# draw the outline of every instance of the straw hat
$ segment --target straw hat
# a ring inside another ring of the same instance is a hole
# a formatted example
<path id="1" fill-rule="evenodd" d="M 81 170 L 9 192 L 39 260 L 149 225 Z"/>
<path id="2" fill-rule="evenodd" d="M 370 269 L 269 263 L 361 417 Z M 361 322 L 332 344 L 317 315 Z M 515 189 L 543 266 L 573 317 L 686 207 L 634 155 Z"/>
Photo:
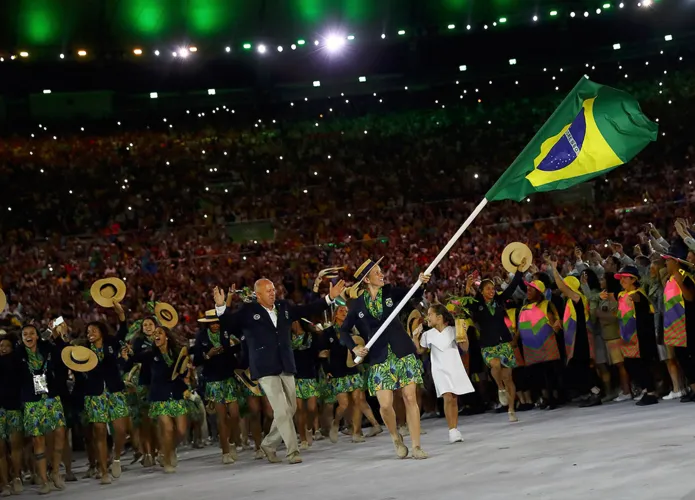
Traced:
<path id="1" fill-rule="evenodd" d="M 174 328 L 178 323 L 178 314 L 174 307 L 170 304 L 161 302 L 157 302 L 154 309 L 154 313 L 158 320 L 161 325 L 170 329 Z"/>
<path id="2" fill-rule="evenodd" d="M 0 289 L 0 312 L 1 314 L 4 310 L 7 304 L 7 301 L 6 296 L 2 289 Z"/>
<path id="3" fill-rule="evenodd" d="M 88 372 L 94 369 L 98 363 L 97 354 L 87 347 L 79 346 L 66 346 L 61 353 L 61 357 L 64 364 L 71 370 L 77 372 Z"/>
<path id="4" fill-rule="evenodd" d="M 235 370 L 235 375 L 240 382 L 250 390 L 253 395 L 261 397 L 262 393 L 260 386 L 258 382 L 251 379 L 250 373 L 250 369 L 247 368 L 246 370 L 238 369 Z"/>
<path id="5" fill-rule="evenodd" d="M 520 269 L 523 272 L 527 271 L 531 266 L 533 259 L 532 253 L 528 246 L 520 242 L 513 242 L 506 246 L 502 253 L 502 264 L 505 269 L 506 270 L 511 273 L 516 273 L 523 259 L 526 258 L 526 263 L 524 267 Z"/>
<path id="6" fill-rule="evenodd" d="M 214 310 L 209 310 L 205 312 L 205 316 L 202 318 L 198 319 L 198 322 L 203 323 L 208 323 L 219 322 L 219 319 L 217 315 L 216 310 L 212 309 Z"/>
<path id="7" fill-rule="evenodd" d="M 358 365 L 354 362 L 354 355 L 351 349 L 348 349 L 347 355 L 346 366 L 352 368 Z M 365 341 L 361 336 L 357 335 L 352 335 L 352 339 L 354 343 L 358 346 L 363 347 L 365 346 Z"/>
<path id="8" fill-rule="evenodd" d="M 180 352 L 172 372 L 171 381 L 175 380 L 179 375 L 183 375 L 187 372 L 189 359 L 188 356 L 188 347 L 183 347 Z"/>
<path id="9" fill-rule="evenodd" d="M 410 314 L 407 320 L 407 331 L 408 335 L 412 338 L 413 337 L 413 333 L 423 322 L 422 315 L 418 309 L 414 309 Z"/>
<path id="10" fill-rule="evenodd" d="M 122 301 L 126 294 L 126 284 L 119 278 L 112 277 L 98 280 L 91 286 L 90 292 L 93 299 L 98 305 L 109 308 L 113 307 L 114 302 L 118 302 Z"/>

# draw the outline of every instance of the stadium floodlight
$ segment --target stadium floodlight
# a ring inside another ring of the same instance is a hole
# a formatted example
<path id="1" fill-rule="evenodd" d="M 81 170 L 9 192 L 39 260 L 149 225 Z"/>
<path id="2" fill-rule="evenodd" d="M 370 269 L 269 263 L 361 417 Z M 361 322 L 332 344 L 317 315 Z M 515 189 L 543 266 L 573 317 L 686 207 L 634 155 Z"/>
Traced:
<path id="1" fill-rule="evenodd" d="M 320 87 L 320 81 L 313 81 L 313 86 L 316 87 Z"/>
<path id="2" fill-rule="evenodd" d="M 158 97 L 158 93 L 156 92 L 151 92 L 150 94 L 150 98 L 153 99 L 157 99 Z"/>
<path id="3" fill-rule="evenodd" d="M 517 60 L 514 58 L 512 59 L 510 59 L 509 62 L 510 65 L 515 65 L 517 64 Z"/>
<path id="4" fill-rule="evenodd" d="M 366 82 L 366 80 L 367 80 L 365 76 L 360 76 L 358 79 L 358 81 L 362 83 Z"/>
<path id="5" fill-rule="evenodd" d="M 406 31 L 404 30 L 400 30 L 397 32 L 399 33 L 397 34 L 402 36 L 406 34 Z"/>
<path id="6" fill-rule="evenodd" d="M 258 52 L 262 54 L 265 54 L 267 50 L 267 47 L 263 44 L 259 44 L 257 48 Z"/>
<path id="7" fill-rule="evenodd" d="M 666 40 L 664 41 L 671 41 L 673 40 L 673 36 L 669 34 L 670 35 L 665 35 L 664 39 Z"/>
<path id="8" fill-rule="evenodd" d="M 43 92 L 43 94 L 51 94 L 51 90 L 49 89 L 44 89 Z"/>
<path id="9" fill-rule="evenodd" d="M 213 88 L 209 89 L 208 90 L 208 95 L 216 95 L 216 90 Z"/>
<path id="10" fill-rule="evenodd" d="M 617 44 L 613 44 L 613 49 L 616 50 L 620 50 L 621 48 L 621 47 L 620 43 L 615 43 Z"/>
<path id="11" fill-rule="evenodd" d="M 325 45 L 328 51 L 332 53 L 337 52 L 344 47 L 346 42 L 346 38 L 344 35 L 336 34 L 329 34 L 325 39 Z"/>
<path id="12" fill-rule="evenodd" d="M 463 72 L 467 70 L 467 66 L 465 65 L 460 65 L 459 68 L 460 71 Z"/>

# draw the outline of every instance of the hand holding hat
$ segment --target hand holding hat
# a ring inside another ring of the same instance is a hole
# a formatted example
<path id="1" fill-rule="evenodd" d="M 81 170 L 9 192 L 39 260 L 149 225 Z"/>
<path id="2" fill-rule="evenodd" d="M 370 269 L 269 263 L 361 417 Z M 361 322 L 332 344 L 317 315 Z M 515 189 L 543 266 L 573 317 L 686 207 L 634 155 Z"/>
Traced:
<path id="1" fill-rule="evenodd" d="M 517 271 L 526 272 L 529 268 L 533 260 L 533 256 L 531 251 L 528 246 L 520 242 L 513 242 L 506 246 L 502 253 L 502 266 L 510 273 L 516 273 Z"/>
<path id="2" fill-rule="evenodd" d="M 103 307 L 110 308 L 114 307 L 114 303 L 121 302 L 126 294 L 126 286 L 123 280 L 113 277 L 109 278 L 101 279 L 93 283 L 90 289 L 90 293 L 94 301 L 99 305 Z"/>

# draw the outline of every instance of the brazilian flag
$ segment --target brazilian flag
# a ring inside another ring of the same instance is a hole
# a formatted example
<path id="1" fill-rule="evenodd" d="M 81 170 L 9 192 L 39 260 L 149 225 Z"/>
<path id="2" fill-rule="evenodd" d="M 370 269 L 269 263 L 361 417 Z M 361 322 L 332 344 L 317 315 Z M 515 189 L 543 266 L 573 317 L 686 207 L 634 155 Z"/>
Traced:
<path id="1" fill-rule="evenodd" d="M 519 201 L 531 193 L 566 189 L 605 173 L 628 162 L 657 137 L 658 125 L 650 120 L 643 114 L 637 101 L 627 93 L 591 81 L 584 76 L 567 97 L 517 158 L 485 196 L 488 201 L 511 199 Z"/>

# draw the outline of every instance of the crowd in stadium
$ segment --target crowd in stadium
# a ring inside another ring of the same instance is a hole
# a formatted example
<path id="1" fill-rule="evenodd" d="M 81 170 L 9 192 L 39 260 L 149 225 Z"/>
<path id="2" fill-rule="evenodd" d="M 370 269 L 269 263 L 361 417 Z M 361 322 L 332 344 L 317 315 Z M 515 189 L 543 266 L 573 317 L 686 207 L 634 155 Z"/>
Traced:
<path id="1" fill-rule="evenodd" d="M 173 304 L 180 318 L 175 334 L 167 333 L 165 342 L 191 341 L 213 333 L 207 312 L 220 304 L 213 287 L 252 287 L 260 277 L 273 281 L 279 296 L 300 304 L 334 292 L 325 282 L 313 289 L 320 269 L 340 266 L 339 277 L 353 283 L 361 263 L 385 256 L 380 269 L 387 284 L 410 286 L 558 103 L 553 96 L 520 105 L 501 96 L 496 104 L 428 108 L 384 114 L 372 114 L 332 118 L 316 128 L 314 119 L 275 126 L 264 116 L 263 126 L 241 129 L 225 122 L 229 118 L 189 119 L 170 129 L 164 121 L 148 130 L 126 127 L 106 135 L 81 134 L 53 136 L 51 130 L 0 142 L 0 182 L 4 187 L 0 225 L 0 287 L 7 296 L 7 307 L 0 315 L 0 326 L 19 340 L 49 332 L 55 345 L 76 340 L 99 344 L 116 330 L 116 351 L 123 351 L 121 372 L 138 359 L 138 337 L 160 335 L 150 307 L 157 302 Z M 685 347 L 664 340 L 665 290 L 678 275 L 688 320 L 695 287 L 690 273 L 695 262 L 695 243 L 689 218 L 695 195 L 689 132 L 692 122 L 693 75 L 677 74 L 679 106 L 675 107 L 657 96 L 652 81 L 631 84 L 631 90 L 651 116 L 669 124 L 662 139 L 628 165 L 594 181 L 587 190 L 534 195 L 529 201 L 492 203 L 457 244 L 407 311 L 466 296 L 490 303 L 485 290 L 509 291 L 497 306 L 509 311 L 512 325 L 530 304 L 545 303 L 553 348 L 535 361 L 509 324 L 510 337 L 491 344 L 485 322 L 473 313 L 463 360 L 476 392 L 460 398 L 461 412 L 506 411 L 513 422 L 517 411 L 554 408 L 580 397 L 582 406 L 635 399 L 644 406 L 660 397 L 695 402 L 695 341 Z M 152 441 L 143 402 L 131 397 L 105 418 L 95 409 L 84 426 L 98 424 L 89 440 L 90 475 L 111 482 L 106 466 L 106 424 L 111 424 L 115 450 L 109 460 L 113 477 L 121 476 L 119 455 L 128 431 L 136 459 L 153 466 L 158 449 L 166 472 L 177 467 L 171 441 Z M 224 463 L 232 463 L 247 441 L 266 409 L 236 381 L 233 390 L 243 412 L 236 406 L 227 425 L 224 400 L 215 400 L 218 380 L 205 380 L 205 368 L 197 383 L 189 381 L 189 388 L 211 401 L 210 418 L 217 412 L 220 436 L 233 442 L 232 448 L 221 443 Z M 317 401 L 331 412 L 336 401 L 350 424 L 364 412 L 378 434 L 380 426 L 358 398 L 349 403 L 358 410 L 349 417 L 344 393 L 311 389 L 300 412 L 302 447 L 323 436 L 337 440 L 330 417 L 327 425 Z M 22 490 L 21 471 L 28 469 L 43 491 L 65 487 L 59 471 L 62 436 L 48 446 L 52 471 L 17 461 L 21 441 L 12 444 L 12 464 L 0 466 L 3 493 Z M 617 310 L 621 290 L 634 291 L 652 304 L 650 338 L 644 337 L 644 319 L 628 348 L 621 343 Z M 128 291 L 114 313 L 93 303 L 92 282 L 104 277 L 122 278 Z M 500 255 L 509 243 L 519 241 L 531 248 L 530 266 L 518 275 L 502 266 Z M 587 342 L 570 353 L 563 339 L 564 309 L 576 306 Z M 192 442 L 201 445 L 200 429 L 206 418 L 198 399 L 186 408 L 190 422 L 166 422 L 167 430 L 184 435 L 193 424 Z M 273 240 L 236 241 L 228 227 L 246 223 L 272 227 Z M 428 414 L 437 414 L 436 394 L 425 355 L 425 376 L 420 397 Z M 55 382 L 67 413 L 80 414 L 84 400 L 70 396 L 62 380 Z M 312 337 L 321 346 L 321 331 L 294 325 L 298 338 Z M 317 355 L 311 362 L 317 386 L 326 372 Z M 407 408 L 395 408 L 403 433 Z M 204 368 L 202 348 L 191 364 Z M 270 458 L 255 440 L 256 458 Z M 442 311 L 429 309 L 429 315 L 446 319 Z M 0 370 L 12 370 L 3 363 L 0 338 Z M 353 441 L 360 441 L 361 431 L 352 429 Z M 64 328 L 54 323 L 58 316 L 66 321 Z M 137 393 L 137 384 L 120 389 Z M 311 322 L 329 322 L 318 314 Z"/>

